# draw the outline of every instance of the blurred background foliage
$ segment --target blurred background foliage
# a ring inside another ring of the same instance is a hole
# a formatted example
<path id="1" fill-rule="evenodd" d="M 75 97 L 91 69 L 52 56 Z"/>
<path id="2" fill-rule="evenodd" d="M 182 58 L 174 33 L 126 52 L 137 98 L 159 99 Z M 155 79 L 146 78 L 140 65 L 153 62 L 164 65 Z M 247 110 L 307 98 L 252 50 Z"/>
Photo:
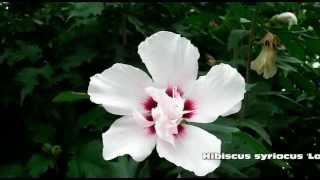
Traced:
<path id="1" fill-rule="evenodd" d="M 174 177 L 191 177 L 195 175 L 158 157 L 155 152 L 145 161 L 138 163 L 126 156 L 107 162 L 102 159 L 101 135 L 117 117 L 108 113 L 102 108 L 90 102 L 86 93 L 90 76 L 102 71 L 117 62 L 126 63 L 146 70 L 137 53 L 137 45 L 148 36 L 160 30 L 166 30 L 179 33 L 188 38 L 198 47 L 201 55 L 199 60 L 200 74 L 205 74 L 213 64 L 221 62 L 234 66 L 247 79 L 247 93 L 241 112 L 226 118 L 219 118 L 215 123 L 201 126 L 223 140 L 223 153 L 319 153 L 320 116 L 319 69 L 320 42 L 319 38 L 320 28 L 320 3 L 228 3 L 222 4 L 200 3 L 106 3 L 102 2 L 88 3 L 40 3 L 32 2 L 0 2 L 0 79 L 3 84 L 0 89 L 0 110 L 1 116 L 0 136 L 1 142 L 0 177 L 149 177 L 153 176 Z M 318 160 L 302 160 L 223 160 L 221 166 L 207 177 L 256 177 L 269 176 L 292 177 L 319 177 L 320 165 Z M 249 68 L 250 61 L 255 60 L 261 49 L 260 41 L 268 31 L 278 36 L 282 47 L 278 51 L 277 59 L 278 73 L 272 78 L 267 80 L 258 75 Z M 267 23 L 273 15 L 290 10 L 297 15 L 298 23 L 289 30 L 286 25 Z"/>

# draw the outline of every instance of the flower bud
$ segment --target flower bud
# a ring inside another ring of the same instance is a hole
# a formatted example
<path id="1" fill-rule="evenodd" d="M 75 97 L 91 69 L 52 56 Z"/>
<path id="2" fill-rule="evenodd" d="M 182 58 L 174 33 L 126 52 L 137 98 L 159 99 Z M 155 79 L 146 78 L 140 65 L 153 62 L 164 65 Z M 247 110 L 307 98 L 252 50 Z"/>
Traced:
<path id="1" fill-rule="evenodd" d="M 275 35 L 271 34 L 273 33 L 268 32 L 262 40 L 263 46 L 261 51 L 257 58 L 253 61 L 252 60 L 250 68 L 255 71 L 260 75 L 263 74 L 264 79 L 268 79 L 272 77 L 276 74 L 277 70 L 276 61 L 276 42 Z"/>
<path id="2" fill-rule="evenodd" d="M 61 147 L 57 145 L 55 145 L 51 148 L 51 152 L 54 156 L 58 156 L 62 151 Z"/>
<path id="3" fill-rule="evenodd" d="M 277 21 L 288 24 L 289 26 L 289 30 L 292 25 L 296 25 L 297 23 L 297 19 L 296 15 L 290 12 L 285 12 L 280 14 L 274 15 L 271 19 L 271 21 Z"/>
<path id="4" fill-rule="evenodd" d="M 47 143 L 45 143 L 44 145 L 43 143 L 42 150 L 47 153 L 50 152 L 51 148 L 52 148 L 51 144 Z"/>
<path id="5" fill-rule="evenodd" d="M 213 65 L 217 64 L 217 60 L 212 56 L 210 54 L 206 54 L 207 62 L 207 63 L 209 66 L 213 66 Z"/>

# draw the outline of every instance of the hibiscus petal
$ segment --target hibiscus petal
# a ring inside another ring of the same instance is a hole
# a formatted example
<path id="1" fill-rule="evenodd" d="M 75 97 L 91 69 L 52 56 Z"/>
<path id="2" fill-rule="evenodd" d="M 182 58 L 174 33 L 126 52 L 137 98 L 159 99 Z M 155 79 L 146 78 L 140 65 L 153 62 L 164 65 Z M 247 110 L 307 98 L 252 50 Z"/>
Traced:
<path id="1" fill-rule="evenodd" d="M 245 89 L 245 80 L 237 70 L 229 65 L 225 64 L 218 64 L 220 65 L 213 66 L 207 74 L 208 75 L 200 77 L 188 91 L 185 96 L 190 99 L 194 102 L 195 106 L 195 110 L 194 114 L 189 121 L 192 122 L 207 123 L 212 122 L 222 115 L 227 114 L 231 111 L 236 112 L 240 110 L 238 105 L 244 97 Z M 235 107 L 237 109 L 232 109 Z"/>
<path id="2" fill-rule="evenodd" d="M 140 111 L 134 110 L 132 114 L 133 119 L 140 125 L 138 126 L 145 127 L 149 127 L 155 124 L 154 123 L 153 121 L 149 121 L 145 118 L 147 117 L 142 116 L 144 115 L 139 112 Z"/>
<path id="3" fill-rule="evenodd" d="M 170 124 L 170 120 L 166 119 L 160 119 L 155 122 L 155 128 L 158 138 L 163 139 L 163 140 L 172 144 L 174 144 L 174 137 L 171 130 L 173 130 L 171 129 L 177 126 L 173 124 Z M 163 116 L 160 118 L 164 118 Z"/>
<path id="4" fill-rule="evenodd" d="M 175 139 L 175 144 L 174 146 L 167 142 L 160 139 L 157 140 L 157 144 L 156 148 L 158 153 L 160 157 L 164 158 L 178 166 L 193 172 L 198 176 L 203 176 L 215 170 L 220 164 L 220 160 L 203 160 L 203 153 L 221 153 L 221 141 L 215 136 L 201 129 L 201 128 L 189 125 L 184 126 L 183 134 Z"/>
<path id="5" fill-rule="evenodd" d="M 115 121 L 111 126 L 110 129 L 105 132 L 102 136 L 103 142 L 103 156 L 105 160 L 110 160 L 115 158 L 119 156 L 122 156 L 127 154 L 131 156 L 135 161 L 142 161 L 151 154 L 155 146 L 155 140 L 156 138 L 154 134 L 150 134 L 147 130 L 137 124 L 135 120 L 128 116 L 125 116 Z"/>
<path id="6" fill-rule="evenodd" d="M 198 59 L 200 55 L 198 49 L 187 39 L 177 34 L 170 32 L 165 31 L 161 31 L 154 34 L 149 37 L 144 41 L 139 44 L 138 48 L 138 52 L 142 60 L 155 81 L 163 86 L 176 85 L 183 89 L 187 86 L 189 82 L 196 79 L 198 71 Z"/>
<path id="7" fill-rule="evenodd" d="M 222 116 L 228 116 L 235 113 L 239 112 L 241 108 L 242 102 L 241 100 L 239 103 L 238 103 L 232 108 L 228 111 L 221 115 Z"/>
<path id="8" fill-rule="evenodd" d="M 152 84 L 152 80 L 148 76 L 146 73 L 139 69 L 129 65 L 117 63 L 111 67 L 102 72 L 91 77 L 88 89 L 88 93 L 91 101 L 98 104 L 102 104 L 105 109 L 111 113 L 121 115 L 131 115 L 134 108 L 139 110 L 143 109 L 142 102 L 143 104 L 143 100 L 146 96 L 144 89 Z"/>

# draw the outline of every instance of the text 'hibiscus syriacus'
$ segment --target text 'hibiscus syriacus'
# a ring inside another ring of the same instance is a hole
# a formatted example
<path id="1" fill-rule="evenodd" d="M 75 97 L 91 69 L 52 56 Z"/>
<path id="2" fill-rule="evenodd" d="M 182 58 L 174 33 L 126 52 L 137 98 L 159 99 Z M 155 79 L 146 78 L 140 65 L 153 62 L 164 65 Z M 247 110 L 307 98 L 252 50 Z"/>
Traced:
<path id="1" fill-rule="evenodd" d="M 175 33 L 164 31 L 160 31 L 150 36 L 138 46 L 138 53 L 151 75 L 152 79 L 143 71 L 132 66 L 118 63 L 102 72 L 91 77 L 88 92 L 91 101 L 102 105 L 108 112 L 124 116 L 114 122 L 108 130 L 102 135 L 103 141 L 103 156 L 106 161 L 127 154 L 137 161 L 142 161 L 148 157 L 155 147 L 159 156 L 200 176 L 204 176 L 217 168 L 220 164 L 220 160 L 205 160 L 201 157 L 204 152 L 221 153 L 221 141 L 215 136 L 196 126 L 188 125 L 188 122 L 207 123 L 213 122 L 220 116 L 226 116 L 238 112 L 241 107 L 241 102 L 244 97 L 245 89 L 245 81 L 238 71 L 225 63 L 213 66 L 206 76 L 201 76 L 197 80 L 199 51 L 189 40 Z"/>

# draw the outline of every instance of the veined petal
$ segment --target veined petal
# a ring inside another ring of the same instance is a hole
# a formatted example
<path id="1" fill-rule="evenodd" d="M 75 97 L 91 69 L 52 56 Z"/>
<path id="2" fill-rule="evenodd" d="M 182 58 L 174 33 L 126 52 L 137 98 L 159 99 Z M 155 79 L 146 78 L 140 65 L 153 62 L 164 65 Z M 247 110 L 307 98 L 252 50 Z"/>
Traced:
<path id="1" fill-rule="evenodd" d="M 241 101 L 244 97 L 245 89 L 245 80 L 237 70 L 229 65 L 225 64 L 220 64 L 212 67 L 206 76 L 200 77 L 188 91 L 186 94 L 186 97 L 193 100 L 196 107 L 194 114 L 191 119 L 187 120 L 191 122 L 207 123 L 212 122 L 218 118 L 218 117 L 227 113 L 239 103 L 241 103 Z"/>
<path id="2" fill-rule="evenodd" d="M 144 89 L 152 84 L 152 80 L 148 76 L 146 73 L 139 69 L 129 65 L 118 63 L 112 66 L 101 73 L 95 75 L 91 77 L 88 89 L 88 93 L 91 101 L 98 104 L 102 104 L 105 109 L 111 113 L 121 115 L 130 115 L 134 109 L 143 109 L 142 104 L 143 100 L 146 96 Z"/>
<path id="3" fill-rule="evenodd" d="M 188 84 L 189 82 L 196 79 L 198 71 L 198 59 L 200 55 L 198 49 L 187 39 L 177 34 L 170 32 L 165 31 L 161 31 L 154 34 L 149 37 L 144 41 L 139 44 L 138 48 L 138 52 L 142 60 L 155 81 L 163 86 L 172 85 L 176 85 L 184 89 Z"/>
<path id="4" fill-rule="evenodd" d="M 115 158 L 119 156 L 122 156 L 127 154 L 131 156 L 135 161 L 142 161 L 151 154 L 155 146 L 155 142 L 156 138 L 154 134 L 149 134 L 147 130 L 143 127 L 139 126 L 135 120 L 128 116 L 124 116 L 113 123 L 110 128 L 102 135 L 103 143 L 103 156 L 105 160 L 110 160 Z"/>
<path id="5" fill-rule="evenodd" d="M 164 158 L 178 166 L 193 172 L 198 176 L 203 176 L 215 170 L 220 164 L 220 160 L 203 160 L 203 153 L 221 153 L 221 141 L 215 136 L 201 129 L 201 128 L 189 125 L 185 125 L 183 134 L 175 139 L 175 146 L 158 138 L 156 148 L 158 153 L 160 157 Z"/>

